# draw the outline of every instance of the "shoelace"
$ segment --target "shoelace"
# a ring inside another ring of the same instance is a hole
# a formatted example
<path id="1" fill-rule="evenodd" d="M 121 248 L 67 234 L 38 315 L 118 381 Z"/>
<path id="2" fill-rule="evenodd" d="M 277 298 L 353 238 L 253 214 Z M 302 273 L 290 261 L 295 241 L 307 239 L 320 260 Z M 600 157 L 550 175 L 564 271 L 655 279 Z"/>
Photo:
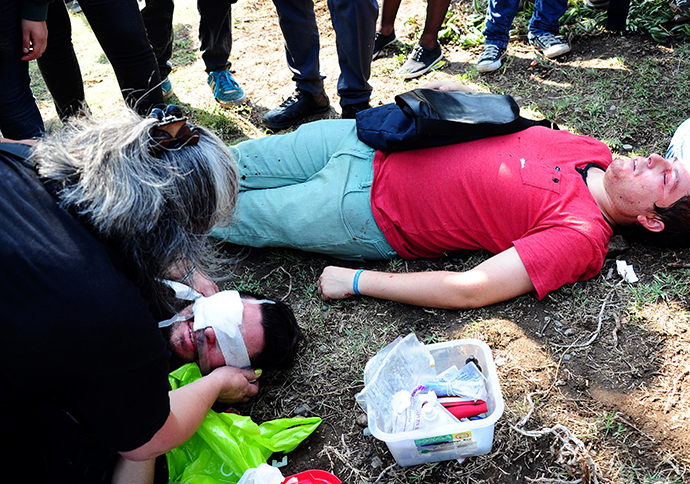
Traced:
<path id="1" fill-rule="evenodd" d="M 419 62 L 423 54 L 424 50 L 422 46 L 420 45 L 416 45 L 413 50 L 412 56 L 415 61 Z"/>
<path id="2" fill-rule="evenodd" d="M 492 44 L 487 44 L 484 49 L 480 57 L 479 62 L 483 60 L 493 60 L 499 56 L 500 56 L 500 47 L 496 45 Z"/>
<path id="3" fill-rule="evenodd" d="M 295 91 L 292 95 L 289 96 L 286 100 L 281 103 L 279 107 L 286 107 L 290 106 L 295 103 L 299 100 L 299 91 Z"/>
<path id="4" fill-rule="evenodd" d="M 541 44 L 548 48 L 554 45 L 561 44 L 562 42 L 552 34 L 548 33 L 546 34 L 541 35 L 537 38 Z"/>
<path id="5" fill-rule="evenodd" d="M 215 85 L 214 95 L 218 95 L 221 90 L 225 93 L 239 88 L 239 84 L 234 80 L 228 71 L 223 71 L 217 76 L 216 87 Z"/>

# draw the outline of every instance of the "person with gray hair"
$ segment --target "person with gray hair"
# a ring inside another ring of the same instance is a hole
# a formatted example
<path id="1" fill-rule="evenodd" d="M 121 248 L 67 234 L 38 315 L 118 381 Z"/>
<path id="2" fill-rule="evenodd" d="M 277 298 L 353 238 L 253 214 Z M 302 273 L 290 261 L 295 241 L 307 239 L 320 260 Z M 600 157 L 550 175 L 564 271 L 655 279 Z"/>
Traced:
<path id="1" fill-rule="evenodd" d="M 6 372 L 0 398 L 0 436 L 12 446 L 3 456 L 3 469 L 20 474 L 11 482 L 63 482 L 80 475 L 97 482 L 112 479 L 113 459 L 98 460 L 95 456 L 111 455 L 137 462 L 151 459 L 183 443 L 193 435 L 214 402 L 240 403 L 257 394 L 259 371 L 222 366 L 188 386 L 169 392 L 167 344 L 157 325 L 174 303 L 174 294 L 161 282 L 164 278 L 185 282 L 207 296 L 219 290 L 205 275 L 216 261 L 205 236 L 211 227 L 225 221 L 235 206 L 238 188 L 237 167 L 224 143 L 209 131 L 187 123 L 178 110 L 170 109 L 154 118 L 127 117 L 107 120 L 75 119 L 62 131 L 30 144 L 0 141 L 0 258 L 4 276 L 0 285 L 0 326 L 6 337 L 22 339 L 6 346 L 0 359 Z"/>

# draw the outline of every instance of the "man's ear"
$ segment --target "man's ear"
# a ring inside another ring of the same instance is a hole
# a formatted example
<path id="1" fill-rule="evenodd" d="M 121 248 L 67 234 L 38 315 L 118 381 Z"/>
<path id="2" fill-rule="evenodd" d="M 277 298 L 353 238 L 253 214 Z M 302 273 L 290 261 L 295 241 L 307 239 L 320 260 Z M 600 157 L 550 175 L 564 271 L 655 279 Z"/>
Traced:
<path id="1" fill-rule="evenodd" d="M 665 227 L 664 222 L 654 216 L 638 215 L 637 218 L 638 223 L 648 230 L 652 232 L 659 232 L 663 231 Z"/>

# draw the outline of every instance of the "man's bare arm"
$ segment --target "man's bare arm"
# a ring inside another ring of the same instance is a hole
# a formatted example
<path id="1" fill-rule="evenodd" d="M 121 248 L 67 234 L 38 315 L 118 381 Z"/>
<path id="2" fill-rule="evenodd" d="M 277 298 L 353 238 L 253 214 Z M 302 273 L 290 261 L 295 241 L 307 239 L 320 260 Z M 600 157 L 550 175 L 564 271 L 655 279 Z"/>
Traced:
<path id="1" fill-rule="evenodd" d="M 394 273 L 367 271 L 360 274 L 358 281 L 358 289 L 360 294 L 419 306 L 454 309 L 478 308 L 534 291 L 534 287 L 524 266 L 514 247 L 490 258 L 469 271 L 461 272 L 442 271 L 407 273 Z M 320 296 L 325 300 L 346 298 L 354 295 L 353 285 L 355 270 L 331 266 L 324 269 L 319 281 Z"/>

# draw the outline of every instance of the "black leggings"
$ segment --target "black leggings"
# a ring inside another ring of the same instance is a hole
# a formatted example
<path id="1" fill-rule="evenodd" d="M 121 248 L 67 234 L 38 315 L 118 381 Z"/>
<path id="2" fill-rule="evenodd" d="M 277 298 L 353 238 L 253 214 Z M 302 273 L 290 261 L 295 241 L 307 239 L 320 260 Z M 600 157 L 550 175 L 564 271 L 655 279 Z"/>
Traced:
<path id="1" fill-rule="evenodd" d="M 163 97 L 160 85 L 161 80 L 155 57 L 149 42 L 139 8 L 136 0 L 79 0 L 85 16 L 115 72 L 124 99 L 128 105 L 144 116 L 154 107 L 164 105 Z M 49 31 L 48 44 L 43 56 L 37 62 L 47 86 L 54 100 L 58 114 L 62 120 L 72 115 L 82 108 L 86 108 L 83 83 L 79 66 L 72 42 L 70 18 L 63 1 L 57 0 L 50 4 L 48 12 L 47 25 Z"/>

